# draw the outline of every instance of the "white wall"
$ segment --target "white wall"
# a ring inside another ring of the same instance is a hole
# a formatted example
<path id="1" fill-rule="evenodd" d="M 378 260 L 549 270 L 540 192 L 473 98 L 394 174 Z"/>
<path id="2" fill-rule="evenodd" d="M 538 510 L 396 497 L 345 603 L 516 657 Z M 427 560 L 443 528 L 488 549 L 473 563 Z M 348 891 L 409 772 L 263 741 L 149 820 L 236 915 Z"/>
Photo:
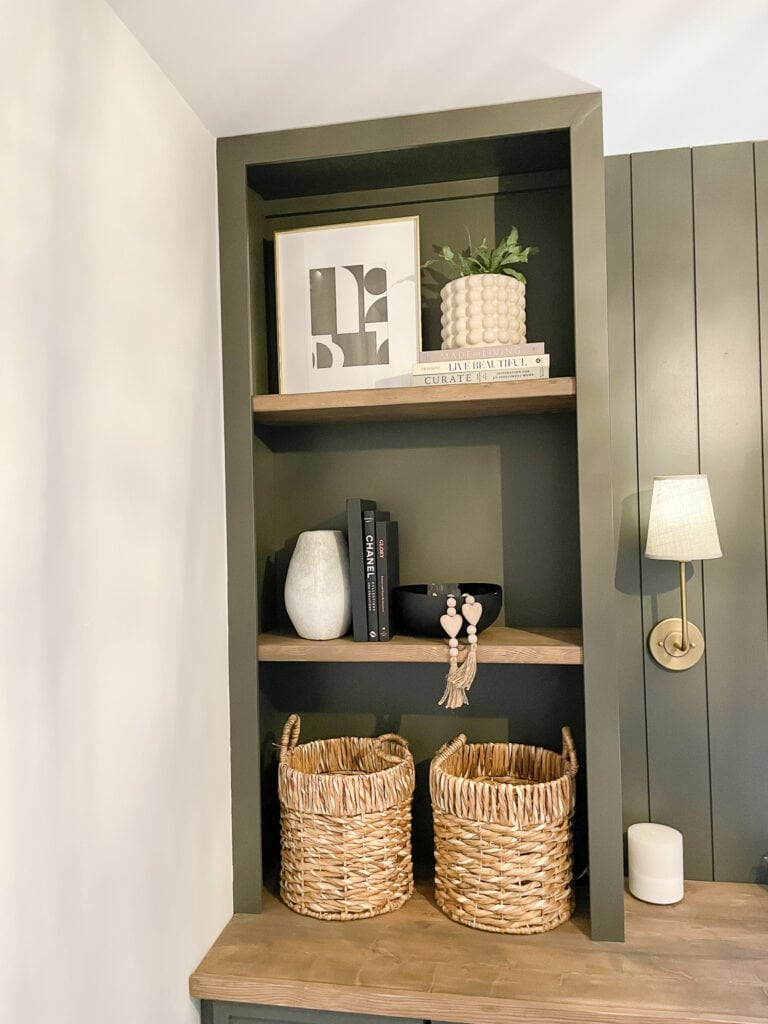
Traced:
<path id="1" fill-rule="evenodd" d="M 199 1019 L 186 993 L 187 976 L 232 912 L 226 648 L 225 551 L 216 232 L 214 140 L 103 0 L 3 0 L 0 10 L 0 1006 L 6 1020 L 71 1024 L 175 1024 Z"/>
<path id="2" fill-rule="evenodd" d="M 393 0 L 377 4 L 361 0 L 293 0 L 289 3 L 256 3 L 252 0 L 108 0 L 216 136 L 548 97 L 600 89 L 604 100 L 605 149 L 608 154 L 768 138 L 768 2 L 760 0 L 612 0 L 543 0 L 514 4 L 507 0 Z"/>

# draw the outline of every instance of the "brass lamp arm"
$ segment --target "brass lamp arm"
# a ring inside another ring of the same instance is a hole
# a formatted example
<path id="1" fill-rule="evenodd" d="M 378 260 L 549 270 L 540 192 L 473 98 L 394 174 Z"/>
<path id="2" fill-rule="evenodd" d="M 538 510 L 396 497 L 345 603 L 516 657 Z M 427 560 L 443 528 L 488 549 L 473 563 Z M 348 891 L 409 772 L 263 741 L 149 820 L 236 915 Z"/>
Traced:
<path id="1" fill-rule="evenodd" d="M 679 565 L 679 577 L 681 618 L 669 618 L 656 623 L 649 635 L 649 651 L 653 658 L 665 668 L 675 671 L 689 669 L 701 659 L 704 649 L 704 637 L 696 625 L 688 621 L 685 571 L 686 563 L 681 561 Z"/>
<path id="2" fill-rule="evenodd" d="M 686 653 L 689 648 L 689 626 L 687 614 L 686 584 L 685 571 L 685 567 L 686 563 L 681 561 L 679 564 L 679 572 L 681 604 L 682 640 L 680 647 L 681 653 Z"/>

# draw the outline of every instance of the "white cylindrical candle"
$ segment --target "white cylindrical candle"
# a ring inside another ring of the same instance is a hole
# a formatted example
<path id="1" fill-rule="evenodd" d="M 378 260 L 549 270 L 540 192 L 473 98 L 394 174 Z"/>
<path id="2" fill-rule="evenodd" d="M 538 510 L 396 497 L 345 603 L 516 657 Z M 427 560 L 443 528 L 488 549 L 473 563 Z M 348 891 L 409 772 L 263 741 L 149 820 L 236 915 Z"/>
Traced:
<path id="1" fill-rule="evenodd" d="M 684 896 L 683 868 L 683 838 L 680 832 L 667 826 L 653 823 L 636 823 L 628 828 L 629 891 L 638 899 L 655 904 L 669 904 L 679 902 Z"/>

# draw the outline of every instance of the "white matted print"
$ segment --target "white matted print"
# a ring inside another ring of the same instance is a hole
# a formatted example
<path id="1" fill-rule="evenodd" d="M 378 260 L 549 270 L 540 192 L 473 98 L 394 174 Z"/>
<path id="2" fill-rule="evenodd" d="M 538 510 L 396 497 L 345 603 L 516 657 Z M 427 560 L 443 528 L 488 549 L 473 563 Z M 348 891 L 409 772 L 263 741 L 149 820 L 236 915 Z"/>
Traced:
<path id="1" fill-rule="evenodd" d="M 406 386 L 420 350 L 419 235 L 418 217 L 413 217 L 275 232 L 275 252 L 280 392 L 284 394 Z"/>

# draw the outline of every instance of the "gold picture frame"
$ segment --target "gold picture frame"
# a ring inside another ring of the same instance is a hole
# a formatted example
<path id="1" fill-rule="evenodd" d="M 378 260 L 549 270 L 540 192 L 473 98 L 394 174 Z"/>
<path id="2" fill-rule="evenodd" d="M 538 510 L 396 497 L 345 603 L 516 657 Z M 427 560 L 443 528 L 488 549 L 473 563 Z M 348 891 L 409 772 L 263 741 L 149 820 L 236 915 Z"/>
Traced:
<path id="1" fill-rule="evenodd" d="M 408 386 L 413 366 L 418 360 L 421 336 L 419 220 L 417 216 L 279 231 L 275 233 L 275 261 L 279 393 L 286 394 Z"/>

